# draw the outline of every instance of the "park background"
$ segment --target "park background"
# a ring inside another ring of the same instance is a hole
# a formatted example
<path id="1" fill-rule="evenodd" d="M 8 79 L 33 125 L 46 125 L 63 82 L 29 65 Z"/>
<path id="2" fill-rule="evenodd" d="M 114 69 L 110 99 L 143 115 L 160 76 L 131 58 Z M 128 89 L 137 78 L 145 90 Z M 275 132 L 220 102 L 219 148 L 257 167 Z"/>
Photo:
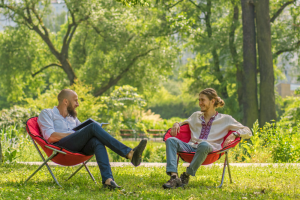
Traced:
<path id="1" fill-rule="evenodd" d="M 254 136 L 248 140 L 244 140 L 231 151 L 231 162 L 240 163 L 300 163 L 300 134 L 299 130 L 300 106 L 300 72 L 298 59 L 300 43 L 300 0 L 259 0 L 175 0 L 148 1 L 128 0 L 89 0 L 85 1 L 65 0 L 42 1 L 38 0 L 9 0 L 0 2 L 0 128 L 0 161 L 4 164 L 2 170 L 22 168 L 19 162 L 41 161 L 25 130 L 25 123 L 30 117 L 37 116 L 42 109 L 57 106 L 57 95 L 62 88 L 70 88 L 77 92 L 79 98 L 78 117 L 81 121 L 92 118 L 100 122 L 110 122 L 107 131 L 133 148 L 138 143 L 122 138 L 122 130 L 132 130 L 133 140 L 137 140 L 141 133 L 150 140 L 143 157 L 143 162 L 166 162 L 165 147 L 164 143 L 155 141 L 157 136 L 148 130 L 167 130 L 176 122 L 185 120 L 194 112 L 199 110 L 198 95 L 201 90 L 210 87 L 214 88 L 225 102 L 225 107 L 217 111 L 231 115 L 240 122 L 252 129 Z M 125 159 L 108 150 L 110 161 L 124 163 Z M 272 193 L 270 197 L 278 197 L 276 193 Z M 297 172 L 298 167 L 291 170 Z M 292 172 L 289 176 L 295 178 Z"/>

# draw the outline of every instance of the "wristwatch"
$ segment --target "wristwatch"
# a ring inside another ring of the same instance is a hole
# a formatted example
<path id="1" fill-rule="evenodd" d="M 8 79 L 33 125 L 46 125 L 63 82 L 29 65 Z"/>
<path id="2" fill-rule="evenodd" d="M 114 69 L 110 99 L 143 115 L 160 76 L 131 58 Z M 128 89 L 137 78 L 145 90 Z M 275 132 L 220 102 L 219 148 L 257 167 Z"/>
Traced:
<path id="1" fill-rule="evenodd" d="M 237 132 L 233 132 L 233 135 L 236 137 L 240 137 L 240 136 Z"/>

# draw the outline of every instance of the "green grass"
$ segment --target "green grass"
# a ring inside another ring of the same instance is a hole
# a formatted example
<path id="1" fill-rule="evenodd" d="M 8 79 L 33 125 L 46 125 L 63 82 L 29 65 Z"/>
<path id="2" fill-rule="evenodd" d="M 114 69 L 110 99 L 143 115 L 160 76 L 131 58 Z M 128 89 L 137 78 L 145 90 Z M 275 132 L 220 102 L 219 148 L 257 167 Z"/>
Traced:
<path id="1" fill-rule="evenodd" d="M 103 189 L 101 185 L 101 179 L 98 167 L 90 167 L 91 171 L 94 175 L 99 185 L 93 183 L 85 170 L 82 170 L 67 182 L 63 181 L 77 168 L 73 167 L 51 167 L 63 188 L 57 186 L 48 172 L 45 167 L 40 171 L 26 184 L 22 182 L 38 167 L 19 164 L 4 164 L 0 166 L 0 199 L 191 199 L 293 199 L 300 199 L 300 189 L 299 185 L 300 181 L 300 167 L 286 166 L 275 167 L 271 166 L 265 167 L 231 167 L 234 184 L 230 184 L 227 173 L 223 188 L 219 189 L 215 188 L 220 182 L 222 168 L 217 166 L 207 167 L 200 167 L 197 173 L 196 177 L 191 177 L 189 185 L 184 188 L 168 190 L 162 189 L 162 185 L 170 178 L 165 173 L 165 167 L 139 167 L 135 168 L 131 166 L 121 167 L 113 167 L 112 169 L 116 182 L 122 186 L 122 190 L 111 191 L 107 189 Z M 179 173 L 181 173 L 186 169 L 183 167 L 179 167 Z"/>

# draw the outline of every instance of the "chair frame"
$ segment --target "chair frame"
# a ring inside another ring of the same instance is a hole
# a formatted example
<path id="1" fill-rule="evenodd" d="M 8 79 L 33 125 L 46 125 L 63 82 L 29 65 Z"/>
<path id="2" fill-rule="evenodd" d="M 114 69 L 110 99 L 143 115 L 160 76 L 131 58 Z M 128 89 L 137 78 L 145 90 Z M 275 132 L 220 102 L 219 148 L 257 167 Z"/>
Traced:
<path id="1" fill-rule="evenodd" d="M 32 141 L 40 156 L 44 162 L 39 166 L 37 170 L 32 173 L 25 181 L 24 183 L 25 183 L 29 180 L 30 180 L 45 164 L 47 168 L 52 177 L 58 186 L 62 187 L 59 183 L 52 171 L 48 164 L 48 160 L 49 161 L 54 158 L 54 157 L 60 153 L 66 155 L 67 153 L 56 149 L 49 146 L 45 145 L 46 148 L 53 150 L 51 157 L 50 155 L 46 160 L 45 158 L 42 154 L 38 146 L 32 137 L 30 137 Z M 91 156 L 91 158 L 82 163 L 80 167 L 74 172 L 70 175 L 68 179 L 64 180 L 67 181 L 70 179 L 84 166 L 89 175 L 96 185 L 97 183 L 95 179 L 91 173 L 87 165 L 86 165 L 92 158 Z M 64 166 L 63 164 L 62 166 Z"/>
<path id="2" fill-rule="evenodd" d="M 221 184 L 216 188 L 221 188 L 223 185 L 224 180 L 225 176 L 226 167 L 227 167 L 230 181 L 230 183 L 232 183 L 232 179 L 231 174 L 229 160 L 229 151 L 230 149 L 235 147 L 241 140 L 239 137 L 239 139 L 232 142 L 225 147 L 222 148 L 222 149 L 215 152 L 212 152 L 208 154 L 214 153 L 219 154 L 219 159 L 221 158 L 222 154 L 225 154 L 225 158 L 223 167 L 223 171 L 221 180 Z M 181 158 L 184 162 L 188 162 L 189 164 L 189 161 L 185 161 L 181 154 L 190 154 L 186 152 L 177 152 L 178 157 L 177 160 L 177 168 L 179 163 L 179 158 Z M 163 139 L 164 141 L 168 139 L 169 138 L 165 139 L 166 136 L 170 130 L 169 128 L 163 137 Z M 225 136 L 225 140 L 227 137 L 228 136 Z M 181 127 L 184 126 L 183 124 Z M 213 161 L 216 162 L 216 161 L 217 160 Z M 235 146 L 230 146 L 233 145 Z M 193 154 L 195 153 L 190 153 Z M 206 163 L 205 165 L 207 165 Z"/>
<path id="3" fill-rule="evenodd" d="M 229 162 L 229 158 L 228 153 L 231 148 L 230 148 L 228 149 L 227 149 L 223 151 L 218 152 L 217 154 L 225 153 L 225 159 L 224 163 L 222 176 L 221 183 L 217 188 L 221 188 L 223 186 L 224 178 L 226 169 L 226 165 L 227 166 L 230 182 L 231 183 L 232 183 L 232 179 L 230 169 Z M 178 152 L 177 165 L 178 167 L 179 161 L 179 160 L 181 152 Z"/>

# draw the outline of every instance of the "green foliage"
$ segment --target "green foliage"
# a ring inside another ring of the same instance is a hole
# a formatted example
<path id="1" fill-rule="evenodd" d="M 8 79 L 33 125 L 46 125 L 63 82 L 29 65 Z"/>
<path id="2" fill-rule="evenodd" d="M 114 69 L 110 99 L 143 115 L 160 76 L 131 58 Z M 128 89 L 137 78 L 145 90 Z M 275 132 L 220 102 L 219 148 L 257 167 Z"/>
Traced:
<path id="1" fill-rule="evenodd" d="M 192 95 L 187 92 L 182 91 L 182 87 L 177 87 L 173 83 L 173 86 L 172 84 L 173 90 L 178 90 L 176 91 L 180 94 L 178 95 L 171 94 L 172 90 L 168 90 L 164 87 L 161 87 L 154 95 L 149 98 L 149 102 L 148 109 L 158 114 L 160 114 L 163 119 L 170 119 L 173 117 L 187 118 L 194 112 L 199 110 L 199 107 L 196 102 L 197 100 L 197 96 Z"/>
<path id="2" fill-rule="evenodd" d="M 0 140 L 2 148 L 0 152 L 1 154 L 3 151 L 3 162 L 11 163 L 15 162 L 18 157 L 20 157 L 19 153 L 22 149 L 19 148 L 22 140 L 20 140 L 20 135 L 22 128 L 15 126 L 2 126 L 0 134 Z"/>
<path id="3" fill-rule="evenodd" d="M 32 108 L 26 108 L 18 106 L 13 106 L 12 108 L 8 109 L 4 109 L 0 111 L 0 127 L 8 127 L 14 125 L 17 127 L 25 127 L 25 124 L 28 119 L 35 116 L 38 116 L 39 112 Z"/>
<path id="4" fill-rule="evenodd" d="M 281 117 L 283 122 L 286 124 L 292 124 L 293 126 L 297 126 L 295 125 L 299 124 L 300 116 L 300 97 L 288 97 L 283 100 L 283 108 L 284 112 Z"/>
<path id="5" fill-rule="evenodd" d="M 268 123 L 262 128 L 258 129 L 260 128 L 257 120 L 254 124 L 252 131 L 253 131 L 253 135 L 248 141 L 243 141 L 239 148 L 234 150 L 237 158 L 249 162 L 256 160 L 260 158 L 260 162 L 266 162 L 270 156 L 274 163 L 296 163 L 300 162 L 300 145 L 299 141 L 300 137 L 299 130 L 299 125 L 293 126 L 291 124 L 287 125 L 283 122 L 273 123 L 272 124 Z M 235 152 L 238 151 L 239 153 Z"/>
<path id="6" fill-rule="evenodd" d="M 165 17 L 163 12 L 155 7 L 126 7 L 122 6 L 114 0 L 102 1 L 98 3 L 101 8 L 91 20 L 88 26 L 80 26 L 74 37 L 74 41 L 71 46 L 72 52 L 70 59 L 78 75 L 78 78 L 88 84 L 92 84 L 94 88 L 93 92 L 97 95 L 102 95 L 104 87 L 111 88 L 110 93 L 115 85 L 129 85 L 138 88 L 139 92 L 149 91 L 153 93 L 157 84 L 160 80 L 164 80 L 167 75 L 169 75 L 174 64 L 178 51 L 165 24 Z"/>

